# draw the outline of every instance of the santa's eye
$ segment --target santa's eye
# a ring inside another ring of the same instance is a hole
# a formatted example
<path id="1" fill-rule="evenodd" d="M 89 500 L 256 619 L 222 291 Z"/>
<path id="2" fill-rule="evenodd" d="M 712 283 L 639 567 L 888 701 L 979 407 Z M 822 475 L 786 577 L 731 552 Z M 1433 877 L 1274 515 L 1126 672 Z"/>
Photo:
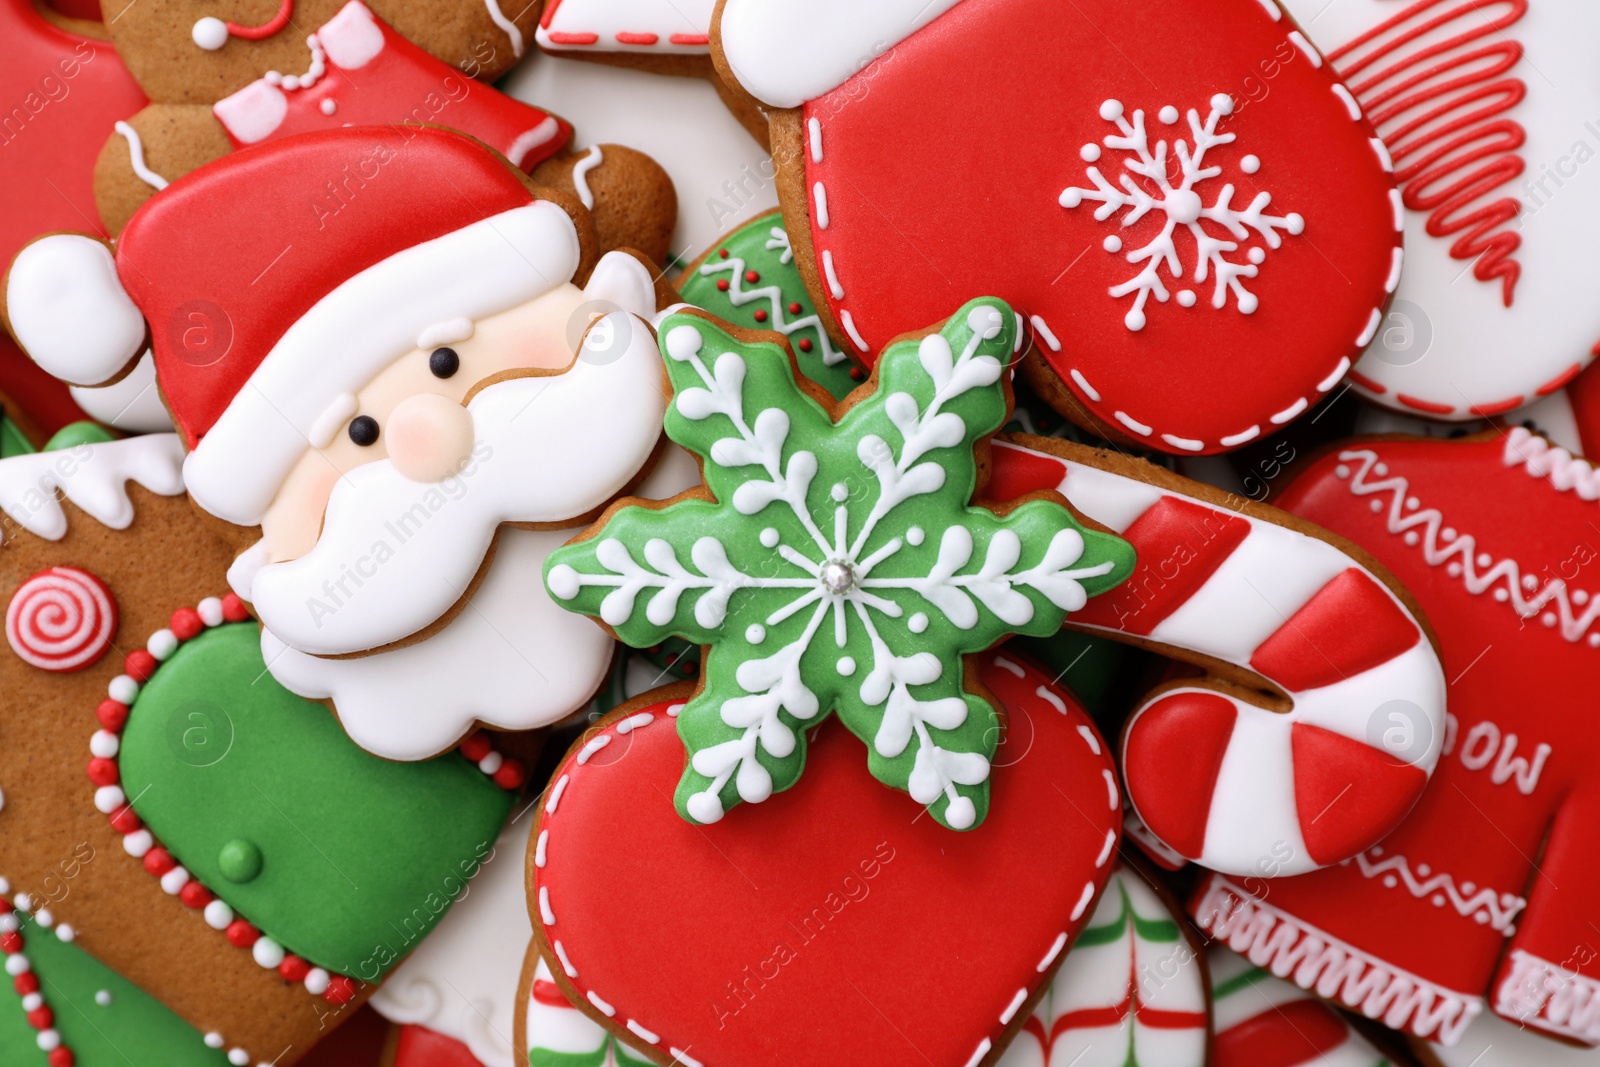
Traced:
<path id="1" fill-rule="evenodd" d="M 458 354 L 454 349 L 447 347 L 442 347 L 433 351 L 429 358 L 429 369 L 434 376 L 441 379 L 447 379 L 453 376 L 459 368 L 460 362 Z"/>
<path id="2" fill-rule="evenodd" d="M 366 447 L 375 443 L 379 436 L 379 425 L 376 419 L 365 415 L 354 418 L 349 425 L 348 432 L 350 439 L 358 446 Z"/>

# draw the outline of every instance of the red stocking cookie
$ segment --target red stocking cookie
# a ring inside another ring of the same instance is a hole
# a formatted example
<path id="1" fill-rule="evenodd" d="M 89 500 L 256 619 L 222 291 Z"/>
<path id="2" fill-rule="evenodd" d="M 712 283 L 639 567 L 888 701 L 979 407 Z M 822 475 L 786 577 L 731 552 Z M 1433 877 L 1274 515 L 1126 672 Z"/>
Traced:
<path id="1" fill-rule="evenodd" d="M 1194 903 L 1201 926 L 1262 966 L 1388 1025 L 1450 1045 L 1483 1007 L 1532 1028 L 1588 1044 L 1600 1044 L 1600 968 L 1587 946 L 1600 879 L 1592 842 L 1600 812 L 1600 787 L 1593 779 L 1595 733 L 1585 688 L 1600 642 L 1592 574 L 1600 481 L 1591 467 L 1520 429 L 1457 442 L 1409 438 L 1357 439 L 1335 449 L 1301 474 L 1280 499 L 1286 508 L 1357 542 L 1394 571 L 1425 607 L 1437 630 L 1450 687 L 1439 768 L 1412 815 L 1390 836 L 1339 867 L 1282 882 L 1213 877 Z M 1385 729 L 1408 732 L 1418 724 L 1403 714 Z"/>
<path id="2" fill-rule="evenodd" d="M 1000 499 L 1029 490 L 1056 487 L 1078 510 L 1134 543 L 1141 562 L 1128 582 L 1092 602 L 1068 622 L 1230 670 L 1237 681 L 1258 676 L 1289 700 L 1268 711 L 1269 702 L 1227 681 L 1182 682 L 1158 689 L 1135 711 L 1125 730 L 1122 761 L 1131 806 L 1152 834 L 1177 854 L 1216 870 L 1245 874 L 1299 873 L 1345 860 L 1384 837 L 1416 802 L 1439 755 L 1445 689 L 1439 661 L 1418 613 L 1372 567 L 1308 526 L 1292 526 L 1280 512 L 1253 506 L 1151 467 L 1054 440 L 1021 438 L 1037 450 L 998 444 L 990 493 Z M 1403 746 L 1375 727 L 1390 707 L 1405 709 L 1423 737 Z"/>
<path id="3" fill-rule="evenodd" d="M 652 1062 L 714 1065 L 752 1063 L 993 1064 L 1008 1038 L 1023 1027 L 1074 936 L 1091 921 L 1096 895 L 1113 869 L 1121 802 L 1108 750 L 1075 702 L 1043 673 L 998 651 L 981 657 L 980 677 L 1010 717 L 993 769 L 996 803 L 982 827 L 957 835 L 918 813 L 918 803 L 876 783 L 861 764 L 861 747 L 840 724 L 826 723 L 815 733 L 803 781 L 753 810 L 738 810 L 716 824 L 695 827 L 677 814 L 670 798 L 685 761 L 675 726 L 687 689 L 674 700 L 628 704 L 576 745 L 555 776 L 534 833 L 529 900 L 542 953 L 562 994 Z M 951 922 L 953 917 L 980 912 L 1005 919 L 978 924 Z M 817 1005 L 828 1004 L 827 1026 L 818 1026 Z"/>
<path id="4" fill-rule="evenodd" d="M 448 749 L 479 719 L 510 730 L 549 724 L 584 704 L 603 680 L 613 645 L 598 629 L 571 626 L 537 585 L 544 556 L 645 471 L 657 447 L 664 405 L 659 356 L 648 324 L 657 304 L 652 270 L 628 254 L 611 252 L 596 264 L 587 213 L 574 202 L 537 197 L 503 159 L 453 131 L 383 127 L 340 130 L 289 138 L 222 158 L 149 202 L 122 232 L 114 258 L 104 244 L 79 235 L 55 234 L 25 248 L 7 277 L 9 323 L 36 360 L 61 376 L 89 384 L 112 376 L 151 339 L 161 388 L 188 445 L 184 484 L 201 509 L 260 538 L 240 556 L 228 578 L 264 622 L 263 649 L 278 679 L 299 695 L 331 701 L 347 731 L 364 747 L 392 759 L 421 759 Z M 342 203 L 325 193 L 323 175 L 364 168 L 377 176 L 363 195 Z M 219 226 L 218 202 L 238 208 Z"/>
<path id="5" fill-rule="evenodd" d="M 1103 0 L 1073 5 L 1044 0 L 902 0 L 874 5 L 869 18 L 854 4 L 727 0 L 715 32 L 719 62 L 744 91 L 770 108 L 780 198 L 806 281 L 840 343 L 868 361 L 893 336 L 949 314 L 974 292 L 995 292 L 1030 318 L 1041 358 L 1027 363 L 1057 406 L 1092 427 L 1155 450 L 1180 453 L 1227 452 L 1290 421 L 1331 390 L 1376 331 L 1400 270 L 1399 204 L 1385 152 L 1354 99 L 1303 35 L 1271 0 L 1207 0 L 1182 11 Z M 1263 69 L 1273 78 L 1271 95 L 1249 99 L 1244 88 Z"/>
<path id="6" fill-rule="evenodd" d="M 1588 164 L 1600 150 L 1600 95 L 1587 42 L 1600 35 L 1600 8 L 1585 4 L 1555 7 L 1523 0 L 1356 0 L 1328 6 L 1320 0 L 1284 0 L 1367 113 L 1391 153 L 1406 212 L 1406 263 L 1393 308 L 1350 377 L 1364 395 L 1392 408 L 1456 421 L 1500 414 L 1553 392 L 1589 362 L 1600 335 L 1600 310 L 1595 309 L 1584 268 L 1600 231 L 1600 174 Z M 1275 83 L 1264 83 L 1261 92 L 1276 93 Z"/>

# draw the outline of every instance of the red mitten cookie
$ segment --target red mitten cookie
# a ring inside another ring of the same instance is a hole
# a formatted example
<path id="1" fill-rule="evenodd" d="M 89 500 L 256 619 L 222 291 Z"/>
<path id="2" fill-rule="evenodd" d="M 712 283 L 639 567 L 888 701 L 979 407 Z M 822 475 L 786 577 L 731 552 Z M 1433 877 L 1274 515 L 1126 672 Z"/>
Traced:
<path id="1" fill-rule="evenodd" d="M 1600 1043 L 1600 967 L 1586 946 L 1600 881 L 1592 843 L 1600 813 L 1600 786 L 1593 774 L 1596 735 L 1585 689 L 1600 643 L 1591 573 L 1600 482 L 1592 468 L 1519 429 L 1456 442 L 1411 438 L 1358 438 L 1338 447 L 1301 474 L 1280 499 L 1283 506 L 1356 541 L 1383 561 L 1419 599 L 1437 628 L 1450 689 L 1439 767 L 1413 813 L 1393 834 L 1345 865 L 1282 882 L 1212 877 L 1193 905 L 1202 926 L 1259 964 L 1389 1026 L 1450 1045 L 1484 1005 L 1522 1025 L 1587 1044 Z M 1408 734 L 1420 724 L 1403 716 L 1382 728 Z"/>
<path id="2" fill-rule="evenodd" d="M 1044 488 L 1059 490 L 1077 510 L 1126 537 L 1139 553 L 1139 566 L 1126 583 L 1091 602 L 1067 622 L 1203 665 L 1212 677 L 1168 683 L 1152 691 L 1127 723 L 1121 757 L 1131 808 L 1162 846 L 1212 869 L 1247 875 L 1300 873 L 1345 860 L 1383 838 L 1412 809 L 1439 757 L 1445 695 L 1440 663 L 1420 613 L 1373 560 L 1307 523 L 1142 463 L 1053 439 L 1021 437 L 995 447 L 995 470 L 988 491 L 996 500 Z M 1402 744 L 1384 732 L 1389 710 L 1402 709 L 1420 735 Z"/>
<path id="3" fill-rule="evenodd" d="M 1387 154 L 1352 96 L 1273 0 L 1208 0 L 1179 10 L 1104 0 L 1075 5 L 1046 0 L 901 0 L 873 5 L 870 17 L 854 4 L 727 0 L 714 33 L 720 64 L 746 92 L 774 110 L 772 128 L 780 197 L 802 271 L 836 338 L 869 361 L 896 334 L 946 316 L 974 292 L 991 292 L 1016 306 L 1033 324 L 1041 358 L 1024 364 L 1062 411 L 1107 434 L 1170 453 L 1213 453 L 1238 447 L 1293 419 L 1333 388 L 1374 333 L 1400 272 L 1400 209 Z M 1245 84 L 1265 70 L 1273 78 L 1271 95 L 1248 99 Z"/>
<path id="4" fill-rule="evenodd" d="M 541 949 L 563 994 L 655 1063 L 707 1064 L 990 1064 L 1027 1019 L 1113 868 L 1121 804 L 1109 753 L 1085 714 L 1042 673 L 1000 652 L 982 656 L 981 679 L 1008 713 L 1009 727 L 992 773 L 996 802 L 982 827 L 958 835 L 919 813 L 921 805 L 876 783 L 862 766 L 861 748 L 840 725 L 824 724 L 811 745 L 805 777 L 796 787 L 712 825 L 694 826 L 677 814 L 670 799 L 684 762 L 675 717 L 690 693 L 627 704 L 576 747 L 558 771 L 536 827 L 528 896 Z M 979 924 L 956 921 L 963 914 L 995 917 Z M 826 1005 L 827 1025 L 818 1026 L 818 1005 Z"/>
<path id="5" fill-rule="evenodd" d="M 1320 0 L 1283 0 L 1364 108 L 1392 155 L 1406 211 L 1406 263 L 1392 311 L 1350 378 L 1364 396 L 1399 410 L 1459 421 L 1501 414 L 1556 391 L 1594 357 L 1600 324 L 1586 267 L 1600 233 L 1600 171 L 1587 165 L 1600 150 L 1600 92 L 1589 42 L 1600 36 L 1600 9 L 1591 4 L 1552 5 L 1521 0 L 1415 0 L 1357 0 L 1330 5 Z"/>

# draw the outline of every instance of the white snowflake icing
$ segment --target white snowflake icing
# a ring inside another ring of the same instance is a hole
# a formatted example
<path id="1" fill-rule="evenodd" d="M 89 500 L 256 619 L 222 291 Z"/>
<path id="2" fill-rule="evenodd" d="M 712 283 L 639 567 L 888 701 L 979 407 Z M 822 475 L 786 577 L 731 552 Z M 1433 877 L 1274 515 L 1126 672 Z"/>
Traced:
<path id="1" fill-rule="evenodd" d="M 1080 610 L 1088 597 L 1079 579 L 1108 574 L 1112 561 L 1074 570 L 1086 547 L 1077 528 L 1059 529 L 1037 565 L 1018 570 L 1022 541 L 1010 528 L 994 529 L 977 572 L 959 575 L 976 554 L 972 531 L 955 514 L 939 536 L 937 555 L 926 574 L 896 577 L 874 575 L 879 564 L 931 534 L 900 512 L 907 502 L 943 488 L 947 471 L 927 453 L 968 443 L 964 418 L 944 406 L 970 390 L 993 386 L 1004 368 L 994 356 L 976 354 L 980 344 L 999 335 L 1003 319 L 993 307 L 983 305 L 968 316 L 973 337 L 958 355 L 940 333 L 922 338 L 916 355 L 935 393 L 925 407 L 907 391 L 887 394 L 884 410 L 902 438 L 898 450 L 875 433 L 861 437 L 855 456 L 879 492 L 852 536 L 850 489 L 842 482 L 830 487 L 832 530 L 824 530 L 805 503 L 820 464 L 815 452 L 799 448 L 783 463 L 791 416 L 780 407 L 766 407 L 747 422 L 744 357 L 724 351 L 709 366 L 701 354 L 706 338 L 694 325 L 670 328 L 663 348 L 670 358 L 692 366 L 702 385 L 680 390 L 673 403 L 691 421 L 724 414 L 737 432 L 714 443 L 708 461 L 723 468 L 760 467 L 766 474 L 740 483 L 730 505 L 750 517 L 777 503 L 798 521 L 763 528 L 759 542 L 787 565 L 764 574 L 735 568 L 717 536 L 700 536 L 690 548 L 690 569 L 665 538 L 648 539 L 638 561 L 622 541 L 606 537 L 596 547 L 596 560 L 610 574 L 584 574 L 564 565 L 551 570 L 548 587 L 561 600 L 571 600 L 584 585 L 610 587 L 599 612 L 607 624 L 619 627 L 633 618 L 642 593 L 646 620 L 659 627 L 670 624 L 684 595 L 695 596 L 694 621 L 710 630 L 725 622 L 731 597 L 743 589 L 785 591 L 786 602 L 741 632 L 749 645 L 760 646 L 771 628 L 803 611 L 810 614 L 801 636 L 768 654 L 742 660 L 735 675 L 743 694 L 721 704 L 720 719 L 738 735 L 693 753 L 692 767 L 712 782 L 688 801 L 689 812 L 699 823 L 717 822 L 724 814 L 720 793 L 731 779 L 741 800 L 760 803 L 774 790 L 771 776 L 756 758 L 757 747 L 779 760 L 793 754 L 797 739 L 778 711 L 806 723 L 829 711 L 802 675 L 801 660 L 819 634 L 830 634 L 839 652 L 834 668 L 845 679 L 858 676 L 861 702 L 883 710 L 872 747 L 889 760 L 917 745 L 907 792 L 924 806 L 946 797 L 945 820 L 958 830 L 974 825 L 975 805 L 955 787 L 984 783 L 991 767 L 983 754 L 943 749 L 928 730 L 955 730 L 967 720 L 968 705 L 958 694 L 924 700 L 911 691 L 960 670 L 929 651 L 897 656 L 881 634 L 891 625 L 916 635 L 928 630 L 928 607 L 962 631 L 980 624 L 979 603 L 1009 629 L 1025 625 L 1035 616 L 1034 603 L 1018 588 L 1032 588 L 1065 612 Z M 866 638 L 869 657 L 863 664 L 843 652 L 854 628 Z M 897 534 L 867 552 L 872 535 L 886 524 Z"/>
<path id="2" fill-rule="evenodd" d="M 1123 171 L 1114 185 L 1095 164 L 1102 156 L 1101 144 L 1088 143 L 1079 151 L 1095 188 L 1068 187 L 1058 198 L 1063 207 L 1074 210 L 1085 201 L 1098 201 L 1093 217 L 1102 223 L 1122 210 L 1121 226 L 1127 229 L 1153 210 L 1166 216 L 1160 233 L 1147 243 L 1126 253 L 1126 262 L 1139 268 L 1132 277 L 1108 290 L 1113 299 L 1137 294 L 1124 320 L 1128 330 L 1138 331 L 1146 325 L 1146 303 L 1152 294 L 1163 304 L 1172 297 L 1162 277 L 1163 265 L 1173 281 L 1185 279 L 1185 269 L 1175 236 L 1181 226 L 1193 237 L 1193 280 L 1199 284 L 1213 278 L 1212 308 L 1224 309 L 1230 290 L 1240 313 L 1249 314 L 1258 309 L 1258 298 L 1244 287 L 1242 279 L 1256 277 L 1267 253 L 1259 244 L 1249 247 L 1241 262 L 1230 258 L 1254 232 L 1269 249 L 1280 248 L 1283 234 L 1300 235 L 1305 221 L 1297 212 L 1282 216 L 1265 214 L 1272 195 L 1262 190 L 1243 209 L 1234 206 L 1235 185 L 1225 182 L 1209 207 L 1197 187 L 1223 174 L 1220 166 L 1205 166 L 1206 152 L 1236 140 L 1236 134 L 1216 132 L 1219 121 L 1233 111 L 1233 101 L 1224 93 L 1211 97 L 1210 110 L 1203 123 L 1195 108 L 1186 112 L 1192 143 L 1182 138 L 1171 141 L 1158 138 L 1152 148 L 1143 110 L 1135 110 L 1130 120 L 1121 101 L 1106 100 L 1098 114 L 1121 132 L 1104 137 L 1104 148 L 1121 153 Z M 1180 119 L 1178 109 L 1168 104 L 1156 116 L 1161 123 L 1172 126 Z M 1254 175 L 1262 166 L 1257 155 L 1247 155 L 1239 162 L 1242 173 Z M 1193 307 L 1198 299 L 1193 289 L 1180 288 L 1175 297 L 1180 307 Z M 1124 240 L 1114 233 L 1105 238 L 1102 247 L 1111 254 L 1122 253 Z M 1214 222 L 1234 240 L 1209 232 L 1201 222 Z"/>

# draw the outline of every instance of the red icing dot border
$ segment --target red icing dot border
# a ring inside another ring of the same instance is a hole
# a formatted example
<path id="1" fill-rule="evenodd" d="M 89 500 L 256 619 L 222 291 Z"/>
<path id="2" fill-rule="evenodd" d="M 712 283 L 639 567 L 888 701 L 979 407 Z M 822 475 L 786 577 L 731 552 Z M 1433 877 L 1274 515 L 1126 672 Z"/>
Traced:
<path id="1" fill-rule="evenodd" d="M 191 875 L 145 826 L 120 786 L 120 737 L 141 687 L 181 645 L 208 630 L 225 624 L 249 621 L 253 618 L 238 595 L 204 598 L 196 607 L 173 611 L 167 627 L 152 634 L 144 647 L 131 652 L 124 658 L 123 671 L 108 683 L 107 696 L 96 708 L 97 730 L 91 738 L 87 776 L 95 787 L 94 806 L 109 818 L 112 827 L 122 838 L 124 850 L 143 865 L 167 894 L 176 896 L 186 907 L 201 912 L 207 924 L 224 935 L 237 948 L 249 951 L 262 968 L 275 970 L 284 982 L 304 985 L 307 992 L 339 1007 L 355 996 L 356 981 L 342 974 L 332 974 L 289 952 L 247 920 L 237 916 L 231 906 Z M 520 789 L 528 776 L 521 762 L 501 756 L 482 731 L 476 731 L 459 743 L 460 752 L 507 792 Z M 52 1060 L 51 1067 L 71 1067 L 71 1061 L 59 1065 Z"/>
<path id="2" fill-rule="evenodd" d="M 4 953 L 6 973 L 11 977 L 14 990 L 21 997 L 28 1024 L 38 1033 L 37 1043 L 41 1051 L 46 1052 L 49 1067 L 74 1067 L 76 1060 L 74 1052 L 63 1043 L 61 1036 L 54 1026 L 54 1012 L 44 997 L 40 982 L 25 951 L 26 940 L 20 928 L 19 908 L 15 907 L 9 897 L 0 895 L 0 953 Z M 0 893 L 9 891 L 0 879 Z"/>

